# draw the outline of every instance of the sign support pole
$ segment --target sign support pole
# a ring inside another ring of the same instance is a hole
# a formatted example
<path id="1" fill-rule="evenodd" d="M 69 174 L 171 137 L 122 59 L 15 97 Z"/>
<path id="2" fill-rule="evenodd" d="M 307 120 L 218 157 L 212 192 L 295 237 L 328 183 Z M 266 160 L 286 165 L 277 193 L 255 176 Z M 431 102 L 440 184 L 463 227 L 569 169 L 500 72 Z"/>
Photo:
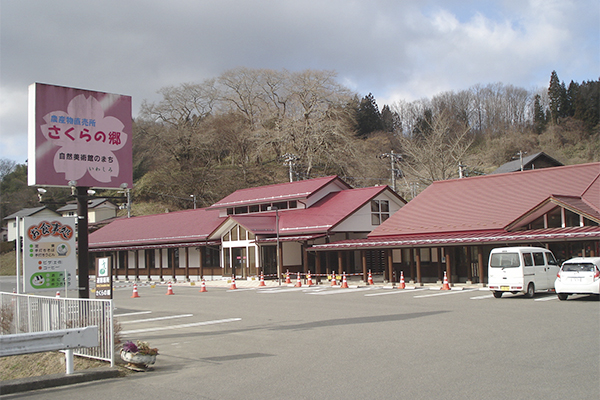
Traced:
<path id="1" fill-rule="evenodd" d="M 78 186 L 76 188 L 77 197 L 78 231 L 77 235 L 78 243 L 78 280 L 79 298 L 89 299 L 89 251 L 88 228 L 88 195 L 87 191 L 90 188 Z"/>

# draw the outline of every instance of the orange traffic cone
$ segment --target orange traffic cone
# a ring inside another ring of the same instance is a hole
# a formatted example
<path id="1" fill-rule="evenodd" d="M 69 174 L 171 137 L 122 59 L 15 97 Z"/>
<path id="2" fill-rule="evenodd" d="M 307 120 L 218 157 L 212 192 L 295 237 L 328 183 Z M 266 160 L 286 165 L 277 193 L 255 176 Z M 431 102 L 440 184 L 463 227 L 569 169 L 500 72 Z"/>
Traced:
<path id="1" fill-rule="evenodd" d="M 174 295 L 174 293 L 172 289 L 172 285 L 170 281 L 168 284 L 168 289 L 166 295 Z"/>
<path id="2" fill-rule="evenodd" d="M 371 270 L 369 270 L 368 279 L 368 285 L 374 285 L 373 279 L 372 276 Z"/>
<path id="3" fill-rule="evenodd" d="M 200 292 L 207 292 L 206 287 L 206 286 L 205 282 L 204 277 L 201 282 L 201 287 Z"/>
<path id="4" fill-rule="evenodd" d="M 310 272 L 311 271 L 308 271 L 307 278 L 307 286 L 311 286 L 313 285 L 312 278 Z"/>
<path id="5" fill-rule="evenodd" d="M 140 297 L 138 293 L 137 286 L 138 285 L 134 283 L 133 288 L 133 293 L 131 297 L 132 298 L 136 298 Z"/>
<path id="6" fill-rule="evenodd" d="M 450 290 L 449 284 L 448 281 L 446 272 L 444 270 L 443 285 L 441 289 L 442 290 Z"/>
<path id="7" fill-rule="evenodd" d="M 262 287 L 266 286 L 266 285 L 264 281 L 264 275 L 262 271 L 261 272 L 259 286 Z"/>
<path id="8" fill-rule="evenodd" d="M 400 280 L 399 284 L 397 288 L 400 289 L 405 289 L 405 282 L 404 278 L 403 271 L 400 271 Z"/>
<path id="9" fill-rule="evenodd" d="M 297 275 L 297 281 L 295 287 L 302 287 L 301 275 L 299 272 Z"/>
<path id="10" fill-rule="evenodd" d="M 56 298 L 60 298 L 61 296 L 60 295 L 60 291 L 57 291 L 55 296 Z"/>
<path id="11" fill-rule="evenodd" d="M 341 289 L 342 288 L 348 288 L 347 280 L 346 279 L 346 275 L 344 271 L 343 274 Z"/>
<path id="12" fill-rule="evenodd" d="M 331 279 L 331 286 L 337 286 L 336 279 L 336 273 L 334 272 L 332 272 Z"/>
<path id="13" fill-rule="evenodd" d="M 237 287 L 235 281 L 235 276 L 232 276 L 232 283 L 230 289 L 230 290 L 234 290 L 238 288 Z"/>
<path id="14" fill-rule="evenodd" d="M 290 274 L 289 273 L 289 269 L 286 273 L 286 278 L 285 283 L 287 284 L 291 284 Z"/>

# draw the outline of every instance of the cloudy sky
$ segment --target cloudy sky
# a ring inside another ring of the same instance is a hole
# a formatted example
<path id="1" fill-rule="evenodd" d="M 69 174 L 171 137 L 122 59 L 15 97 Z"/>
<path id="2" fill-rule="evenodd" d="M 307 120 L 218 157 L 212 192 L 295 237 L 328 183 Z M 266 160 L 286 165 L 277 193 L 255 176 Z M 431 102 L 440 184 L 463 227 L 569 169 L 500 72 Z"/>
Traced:
<path id="1" fill-rule="evenodd" d="M 133 97 L 133 113 L 135 118 L 142 100 L 157 101 L 160 87 L 190 82 L 200 82 L 236 67 L 300 70 L 321 69 L 337 71 L 339 81 L 363 96 L 372 92 L 380 105 L 432 96 L 443 91 L 468 89 L 471 85 L 500 82 L 530 89 L 547 88 L 551 71 L 556 70 L 561 80 L 568 82 L 600 79 L 600 7 L 597 0 L 284 0 L 0 0 L 0 157 L 22 163 L 27 159 L 27 88 L 31 83 L 38 82 L 129 95 Z"/>

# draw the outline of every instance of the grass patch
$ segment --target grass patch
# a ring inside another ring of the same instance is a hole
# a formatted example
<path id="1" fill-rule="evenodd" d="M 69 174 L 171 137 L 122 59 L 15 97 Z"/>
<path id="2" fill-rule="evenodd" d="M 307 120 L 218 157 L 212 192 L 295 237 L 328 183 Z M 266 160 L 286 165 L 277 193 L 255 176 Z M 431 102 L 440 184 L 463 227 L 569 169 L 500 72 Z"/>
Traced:
<path id="1" fill-rule="evenodd" d="M 0 255 L 0 276 L 16 276 L 16 252 L 13 250 Z"/>

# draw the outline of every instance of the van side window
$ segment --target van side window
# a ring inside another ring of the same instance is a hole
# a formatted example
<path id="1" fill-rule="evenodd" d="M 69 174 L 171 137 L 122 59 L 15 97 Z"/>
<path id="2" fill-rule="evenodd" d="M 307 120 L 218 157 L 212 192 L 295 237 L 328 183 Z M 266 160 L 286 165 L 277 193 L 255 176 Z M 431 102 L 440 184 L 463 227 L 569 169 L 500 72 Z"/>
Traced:
<path id="1" fill-rule="evenodd" d="M 533 261 L 531 253 L 523 253 L 524 265 L 525 266 L 533 266 Z"/>
<path id="2" fill-rule="evenodd" d="M 551 252 L 546 252 L 547 264 L 550 265 L 558 265 L 558 263 L 555 258 Z"/>
<path id="3" fill-rule="evenodd" d="M 533 253 L 534 262 L 536 266 L 541 266 L 545 265 L 545 260 L 542 252 L 537 252 Z"/>

